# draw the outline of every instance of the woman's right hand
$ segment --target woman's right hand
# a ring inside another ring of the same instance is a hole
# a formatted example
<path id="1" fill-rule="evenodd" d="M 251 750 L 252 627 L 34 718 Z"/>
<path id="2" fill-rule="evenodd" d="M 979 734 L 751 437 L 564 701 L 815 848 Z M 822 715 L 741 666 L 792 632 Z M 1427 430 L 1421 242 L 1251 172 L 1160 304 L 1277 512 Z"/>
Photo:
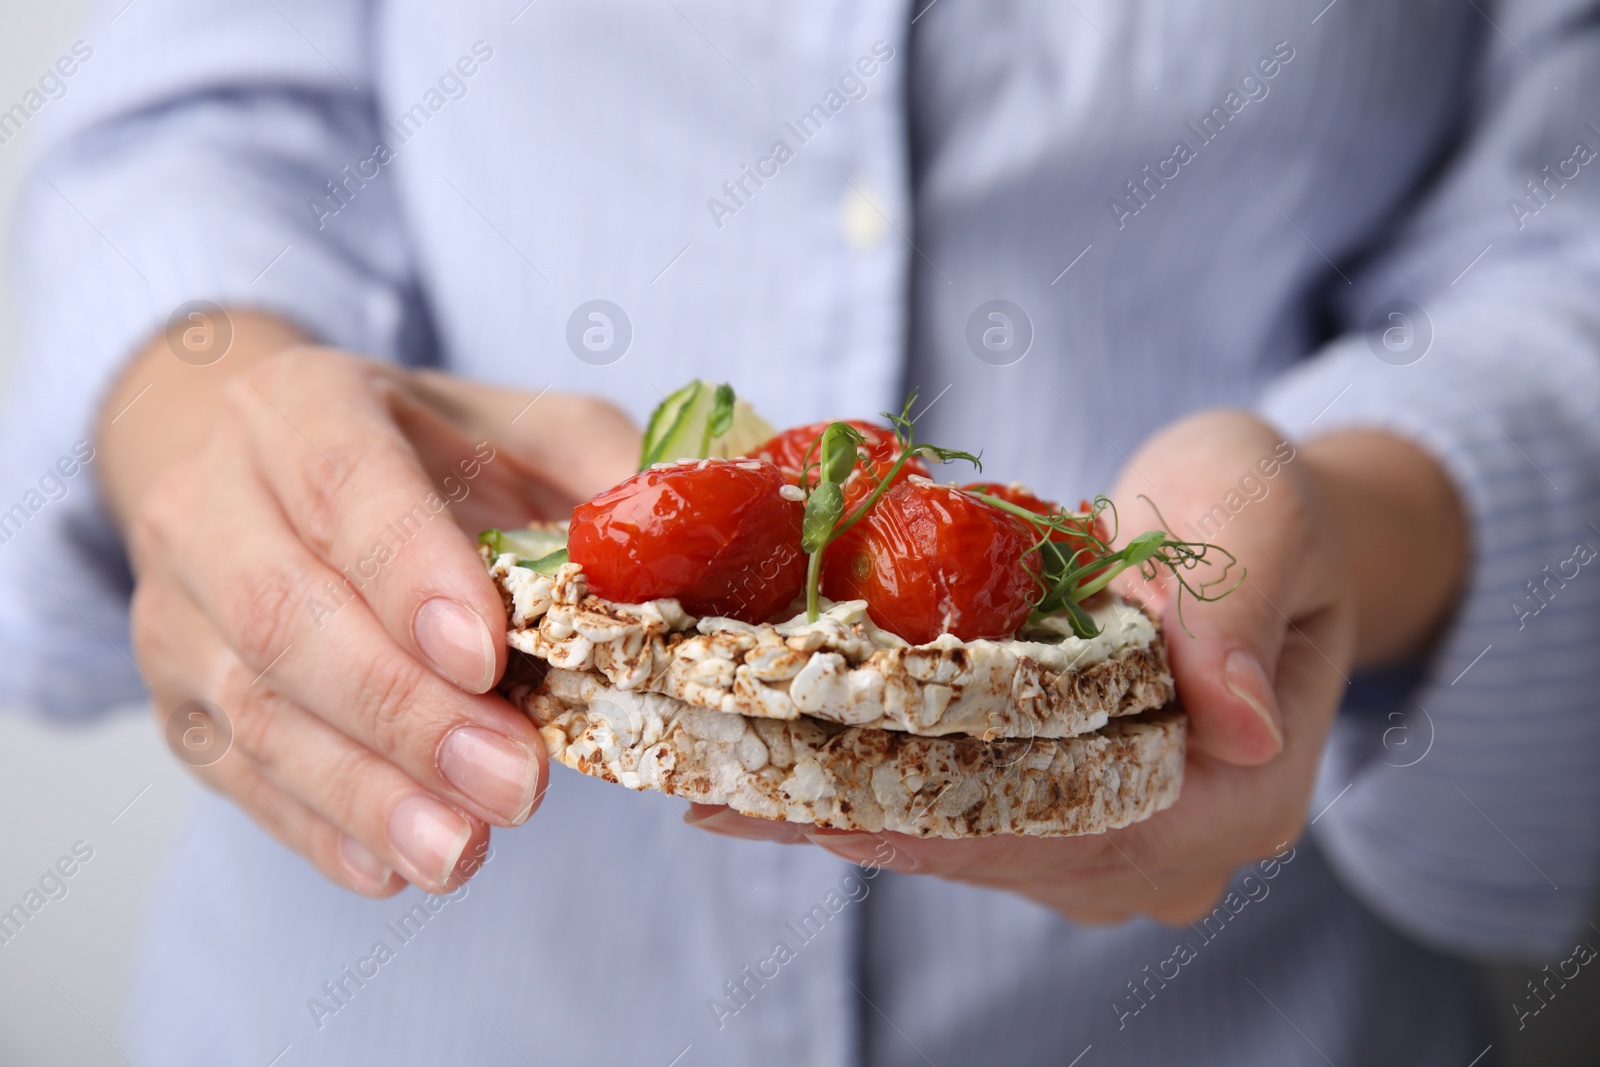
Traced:
<path id="1" fill-rule="evenodd" d="M 206 436 L 156 474 L 125 456 L 104 474 L 109 503 L 122 514 L 137 580 L 132 609 L 133 643 L 161 724 L 171 738 L 196 725 L 232 733 L 221 759 L 186 758 L 204 779 L 335 882 L 371 896 L 389 895 L 409 882 L 431 892 L 447 891 L 471 875 L 487 849 L 488 825 L 518 826 L 538 803 L 547 776 L 546 752 L 533 725 L 492 690 L 507 660 L 504 606 L 475 549 L 473 533 L 487 526 L 563 517 L 573 505 L 632 472 L 638 433 L 623 413 L 600 400 L 514 393 L 388 366 L 337 351 L 301 345 L 258 360 L 215 389 L 216 410 Z M 102 421 L 101 447 L 139 446 Z M 208 727 L 196 701 L 210 702 L 226 719 Z M 160 432 L 153 404 L 143 417 L 144 433 Z"/>

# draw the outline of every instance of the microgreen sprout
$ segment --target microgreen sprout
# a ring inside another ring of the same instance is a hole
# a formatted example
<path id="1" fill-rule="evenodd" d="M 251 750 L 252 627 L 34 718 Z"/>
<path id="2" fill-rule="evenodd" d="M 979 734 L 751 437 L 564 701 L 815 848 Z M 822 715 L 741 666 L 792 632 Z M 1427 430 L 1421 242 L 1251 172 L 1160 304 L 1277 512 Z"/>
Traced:
<path id="1" fill-rule="evenodd" d="M 842 484 L 854 470 L 859 459 L 858 447 L 864 443 L 864 436 L 857 430 L 846 423 L 832 423 L 820 437 L 819 464 L 822 481 Z"/>
<path id="2" fill-rule="evenodd" d="M 1146 496 L 1163 527 L 1134 536 L 1120 551 L 1111 547 L 1117 536 L 1118 518 L 1114 504 L 1104 495 L 1097 496 L 1087 512 L 1076 515 L 1062 510 L 1044 516 L 990 494 L 972 491 L 973 496 L 1030 524 L 1041 535 L 1038 544 L 1042 565 L 1036 577 L 1042 594 L 1031 617 L 1035 620 L 1065 611 L 1075 635 L 1085 639 L 1099 636 L 1099 627 L 1081 604 L 1105 588 L 1124 570 L 1135 569 L 1148 581 L 1155 581 L 1164 566 L 1179 584 L 1178 615 L 1182 626 L 1182 599 L 1184 592 L 1202 602 L 1216 601 L 1234 590 L 1245 580 L 1245 571 L 1222 592 L 1211 592 L 1226 580 L 1238 561 L 1227 549 L 1201 542 L 1180 541 L 1169 536 L 1164 518 Z M 1211 550 L 1227 558 L 1219 576 L 1209 581 L 1191 581 L 1189 574 L 1206 561 Z M 1109 511 L 1112 531 L 1102 539 L 1100 517 Z M 1055 540 L 1065 534 L 1069 541 Z"/>
<path id="3" fill-rule="evenodd" d="M 806 592 L 808 621 L 815 622 L 819 617 L 819 592 L 822 555 L 827 546 L 858 522 L 895 482 L 903 467 L 913 456 L 922 455 L 942 463 L 963 458 L 982 470 L 979 455 L 915 442 L 910 411 L 917 397 L 913 390 L 899 416 L 885 411 L 884 417 L 892 424 L 901 454 L 860 505 L 846 516 L 843 486 L 858 464 L 865 437 L 846 422 L 831 423 L 805 453 L 801 482 L 807 498 L 802 526 L 802 550 L 808 554 Z M 874 478 L 870 465 L 862 465 L 862 477 Z M 814 449 L 818 459 L 811 460 Z"/>

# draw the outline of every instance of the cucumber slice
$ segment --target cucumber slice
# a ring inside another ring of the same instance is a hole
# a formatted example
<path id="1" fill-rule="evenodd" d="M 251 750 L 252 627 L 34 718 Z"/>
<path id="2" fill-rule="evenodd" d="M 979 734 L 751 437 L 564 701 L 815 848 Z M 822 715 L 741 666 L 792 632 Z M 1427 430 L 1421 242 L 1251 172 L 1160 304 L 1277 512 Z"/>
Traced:
<path id="1" fill-rule="evenodd" d="M 518 559 L 517 563 L 518 567 L 525 567 L 547 575 L 554 574 L 559 567 L 569 561 L 568 551 L 564 547 L 536 560 Z"/>
<path id="2" fill-rule="evenodd" d="M 565 532 L 540 529 L 521 529 L 505 531 L 492 529 L 479 534 L 479 544 L 487 545 L 495 555 L 511 552 L 519 557 L 519 566 L 524 560 L 543 561 L 558 551 L 565 552 L 567 538 Z"/>
<path id="3" fill-rule="evenodd" d="M 731 420 L 727 430 L 711 442 L 711 455 L 728 458 L 748 455 L 777 434 L 776 428 L 757 413 L 747 401 L 736 398 L 733 405 Z"/>
<path id="4" fill-rule="evenodd" d="M 745 454 L 774 435 L 775 429 L 757 414 L 748 403 L 737 398 L 730 386 L 703 381 L 693 381 L 669 395 L 653 412 L 646 431 L 640 459 L 640 469 L 644 470 L 657 463 L 689 458 L 732 457 Z"/>
<path id="5" fill-rule="evenodd" d="M 644 436 L 639 469 L 644 470 L 657 463 L 700 454 L 697 449 L 701 435 L 696 425 L 703 425 L 710 412 L 712 397 L 704 382 L 696 380 L 673 392 L 652 413 Z"/>

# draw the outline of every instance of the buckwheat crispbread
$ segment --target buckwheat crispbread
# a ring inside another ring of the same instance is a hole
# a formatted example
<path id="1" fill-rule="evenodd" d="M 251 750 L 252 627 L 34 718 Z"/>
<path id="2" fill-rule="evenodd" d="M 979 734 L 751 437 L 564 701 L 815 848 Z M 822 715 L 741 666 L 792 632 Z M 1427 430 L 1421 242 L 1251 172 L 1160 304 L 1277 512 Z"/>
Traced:
<path id="1" fill-rule="evenodd" d="M 900 832 L 925 837 L 959 838 L 1003 833 L 1048 836 L 1098 833 L 1144 819 L 1175 802 L 1182 784 L 1186 718 L 1174 709 L 1117 718 L 1095 734 L 1063 739 L 1032 738 L 987 742 L 971 737 L 919 737 L 905 732 L 842 725 L 806 717 L 784 720 L 723 713 L 653 692 L 620 688 L 599 674 L 540 668 L 544 677 L 512 686 L 510 696 L 540 727 L 552 758 L 570 768 L 636 789 L 653 789 L 697 802 L 724 805 L 748 815 L 849 830 Z"/>

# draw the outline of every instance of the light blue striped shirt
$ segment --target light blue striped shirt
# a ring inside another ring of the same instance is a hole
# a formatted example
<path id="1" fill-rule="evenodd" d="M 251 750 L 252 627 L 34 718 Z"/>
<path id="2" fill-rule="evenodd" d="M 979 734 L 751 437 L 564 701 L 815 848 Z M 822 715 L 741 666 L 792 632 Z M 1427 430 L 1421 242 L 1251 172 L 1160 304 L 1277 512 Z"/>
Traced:
<path id="1" fill-rule="evenodd" d="M 143 1064 L 517 1063 L 1466 1063 L 1487 1044 L 1459 955 L 1557 960 L 1569 955 L 1600 869 L 1600 662 L 1600 417 L 1600 11 L 1574 0 L 1180 4 L 1146 1 L 776 3 L 348 0 L 114 0 L 82 35 L 90 56 L 27 116 L 48 143 L 24 202 L 17 266 L 29 337 L 6 430 L 0 521 L 0 699 L 81 717 L 139 693 L 127 642 L 128 573 L 77 446 L 116 365 L 190 299 L 280 311 L 336 345 L 499 382 L 603 392 L 641 415 L 690 375 L 732 381 L 778 424 L 878 412 L 919 387 L 927 439 L 983 445 L 987 469 L 1066 500 L 1104 489 L 1141 438 L 1186 410 L 1254 405 L 1296 440 L 1347 427 L 1389 427 L 1443 461 L 1471 511 L 1471 584 L 1450 629 L 1417 669 L 1356 683 L 1327 750 L 1307 836 L 1273 865 L 1241 871 L 1227 904 L 1196 927 L 1081 928 L 1013 897 L 937 881 L 863 872 L 817 851 L 709 838 L 681 826 L 675 801 L 561 773 L 531 825 L 495 836 L 493 859 L 461 894 L 370 902 L 339 893 L 218 799 L 202 803 L 153 917 L 125 1049 Z M 581 343 L 593 300 L 612 302 L 612 348 Z M 1217 531 L 1270 482 L 1255 480 L 1201 522 Z"/>

